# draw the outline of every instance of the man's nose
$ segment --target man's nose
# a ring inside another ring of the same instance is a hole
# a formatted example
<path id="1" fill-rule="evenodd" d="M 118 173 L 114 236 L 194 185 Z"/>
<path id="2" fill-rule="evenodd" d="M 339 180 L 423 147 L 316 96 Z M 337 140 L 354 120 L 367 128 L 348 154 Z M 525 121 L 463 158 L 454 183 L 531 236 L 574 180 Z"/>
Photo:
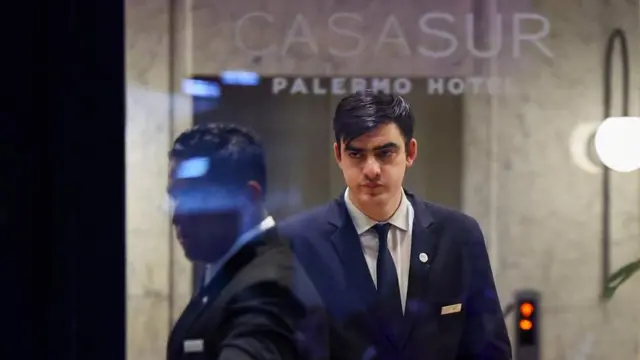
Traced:
<path id="1" fill-rule="evenodd" d="M 366 178 L 370 180 L 375 180 L 379 177 L 380 173 L 380 166 L 379 164 L 374 157 L 369 157 L 364 164 L 363 173 Z"/>

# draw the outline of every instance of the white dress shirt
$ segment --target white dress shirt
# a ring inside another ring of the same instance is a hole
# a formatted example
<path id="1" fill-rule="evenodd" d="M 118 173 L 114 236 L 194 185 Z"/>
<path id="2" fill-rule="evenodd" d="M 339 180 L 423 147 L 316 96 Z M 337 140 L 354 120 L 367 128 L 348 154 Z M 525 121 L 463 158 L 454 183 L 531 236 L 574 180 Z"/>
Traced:
<path id="1" fill-rule="evenodd" d="M 412 228 L 414 216 L 414 210 L 403 191 L 400 205 L 396 211 L 386 222 L 392 225 L 390 228 L 387 241 L 389 250 L 394 261 L 398 277 L 402 307 L 404 312 L 406 305 L 411 252 L 412 232 Z M 344 195 L 346 206 L 359 236 L 364 256 L 374 283 L 377 285 L 377 273 L 376 266 L 379 246 L 377 234 L 371 227 L 377 224 L 378 222 L 370 218 L 357 208 L 349 198 L 349 193 L 347 188 Z"/>
<path id="2" fill-rule="evenodd" d="M 241 236 L 227 253 L 220 260 L 215 263 L 207 264 L 204 279 L 204 285 L 207 285 L 209 282 L 226 262 L 234 255 L 247 243 L 256 238 L 260 234 L 275 226 L 275 222 L 272 216 L 268 216 L 258 225 Z"/>

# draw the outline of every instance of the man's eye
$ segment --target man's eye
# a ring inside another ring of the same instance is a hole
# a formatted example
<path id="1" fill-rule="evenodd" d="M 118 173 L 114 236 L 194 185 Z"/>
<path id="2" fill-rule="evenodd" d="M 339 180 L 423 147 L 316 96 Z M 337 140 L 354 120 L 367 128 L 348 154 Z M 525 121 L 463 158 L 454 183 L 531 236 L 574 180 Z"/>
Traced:
<path id="1" fill-rule="evenodd" d="M 361 157 L 361 153 L 357 152 L 348 152 L 348 156 L 352 158 L 356 159 Z"/>
<path id="2" fill-rule="evenodd" d="M 393 155 L 394 152 L 390 150 L 386 150 L 378 152 L 378 157 L 383 158 L 389 157 L 389 156 Z"/>

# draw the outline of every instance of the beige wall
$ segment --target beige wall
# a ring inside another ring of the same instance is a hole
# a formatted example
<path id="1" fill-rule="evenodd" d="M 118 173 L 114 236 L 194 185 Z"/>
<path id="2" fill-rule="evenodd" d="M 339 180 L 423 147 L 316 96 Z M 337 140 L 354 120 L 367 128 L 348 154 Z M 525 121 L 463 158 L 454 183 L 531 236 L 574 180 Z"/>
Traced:
<path id="1" fill-rule="evenodd" d="M 544 294 L 544 359 L 640 359 L 640 276 L 624 287 L 608 307 L 598 304 L 599 251 L 600 177 L 575 167 L 569 154 L 568 139 L 577 124 L 600 120 L 604 41 L 612 28 L 618 26 L 628 30 L 633 70 L 632 112 L 640 114 L 639 8 L 637 0 L 601 2 L 535 0 L 526 6 L 550 19 L 551 33 L 544 42 L 554 54 L 550 59 L 532 46 L 524 47 L 520 60 L 472 61 L 468 58 L 429 60 L 417 54 L 417 45 L 427 43 L 416 24 L 420 14 L 446 6 L 451 13 L 469 13 L 471 1 L 451 8 L 451 2 L 430 2 L 430 9 L 417 0 L 402 1 L 395 5 L 385 1 L 325 3 L 310 0 L 255 2 L 249 7 L 242 2 L 184 1 L 127 0 L 127 237 L 128 359 L 143 360 L 161 358 L 170 327 L 189 297 L 190 285 L 187 265 L 172 239 L 163 193 L 166 185 L 166 152 L 173 137 L 191 123 L 189 103 L 179 92 L 179 79 L 194 74 L 217 73 L 225 69 L 249 69 L 268 75 L 355 75 L 422 76 L 426 74 L 468 74 L 475 67 L 487 70 L 485 74 L 511 78 L 512 92 L 498 95 L 480 94 L 466 96 L 462 208 L 478 218 L 484 228 L 500 292 L 505 301 L 515 289 L 524 285 L 541 289 Z M 614 267 L 640 255 L 639 226 L 639 174 L 614 175 L 613 198 L 614 242 L 612 249 Z M 358 12 L 365 20 L 360 29 L 369 45 L 360 56 L 345 59 L 330 55 L 329 47 L 343 50 L 356 45 L 334 37 L 326 24 L 332 12 Z M 261 11 L 277 16 L 272 26 L 246 27 L 242 33 L 247 44 L 255 48 L 276 41 L 280 51 L 258 57 L 240 49 L 234 39 L 234 21 L 251 11 Z M 299 12 L 309 22 L 318 46 L 296 43 L 281 54 L 288 30 Z M 381 30 L 388 24 L 389 14 L 395 14 L 409 46 L 408 52 L 402 43 L 384 44 L 375 52 Z M 619 98 L 618 86 L 614 86 L 614 97 Z"/>
<path id="2" fill-rule="evenodd" d="M 515 88 L 512 94 L 470 99 L 467 109 L 467 145 L 466 208 L 480 219 L 489 240 L 494 269 L 503 299 L 521 284 L 544 290 L 544 358 L 632 359 L 640 357 L 638 337 L 640 306 L 639 278 L 632 279 L 607 307 L 597 302 L 600 250 L 601 176 L 583 171 L 575 166 L 570 157 L 568 139 L 578 124 L 599 121 L 602 116 L 602 75 L 604 46 L 609 31 L 617 26 L 627 30 L 630 43 L 632 74 L 631 112 L 640 114 L 639 103 L 638 2 L 613 1 L 608 5 L 599 3 L 536 1 L 534 9 L 551 20 L 552 32 L 546 44 L 553 50 L 554 59 L 545 58 L 530 49 L 516 66 L 504 66 L 504 61 L 496 61 L 493 71 L 505 70 Z M 614 269 L 640 255 L 638 174 L 613 174 L 613 233 L 612 260 Z M 613 115 L 620 115 L 620 67 L 616 61 Z"/>
<path id="3" fill-rule="evenodd" d="M 127 358 L 133 360 L 155 360 L 163 357 L 169 330 L 189 299 L 191 291 L 190 268 L 173 238 L 168 216 L 164 194 L 166 186 L 168 161 L 165 155 L 174 136 L 191 124 L 190 102 L 176 91 L 175 80 L 187 71 L 181 57 L 171 57 L 172 36 L 170 29 L 170 18 L 169 1 L 144 1 L 135 0 L 126 2 L 126 68 L 127 90 L 126 167 L 127 306 Z M 172 45 L 180 46 L 181 38 Z"/>

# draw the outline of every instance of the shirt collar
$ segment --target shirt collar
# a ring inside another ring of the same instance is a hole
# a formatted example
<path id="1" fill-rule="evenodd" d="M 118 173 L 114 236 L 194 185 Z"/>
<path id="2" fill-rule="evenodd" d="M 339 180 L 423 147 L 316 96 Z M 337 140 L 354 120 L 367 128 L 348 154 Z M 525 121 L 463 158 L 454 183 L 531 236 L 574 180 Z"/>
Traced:
<path id="1" fill-rule="evenodd" d="M 350 216 L 359 236 L 379 222 L 370 218 L 357 208 L 349 198 L 349 189 L 347 188 L 344 194 L 345 203 Z M 404 231 L 408 231 L 410 227 L 409 212 L 408 210 L 411 205 L 403 190 L 401 202 L 398 208 L 390 218 L 386 222 Z"/>
<path id="2" fill-rule="evenodd" d="M 250 230 L 246 232 L 237 240 L 229 251 L 225 255 L 225 256 L 215 263 L 210 263 L 206 265 L 205 282 L 207 284 L 224 263 L 230 259 L 233 255 L 237 253 L 239 249 L 247 243 L 256 238 L 260 234 L 275 226 L 275 221 L 272 216 L 267 216 L 262 222 Z"/>
<path id="3" fill-rule="evenodd" d="M 235 245 L 237 246 L 241 246 L 248 241 L 255 237 L 259 234 L 269 229 L 274 226 L 275 226 L 275 222 L 272 216 L 267 216 L 262 222 L 242 235 L 237 241 Z"/>

